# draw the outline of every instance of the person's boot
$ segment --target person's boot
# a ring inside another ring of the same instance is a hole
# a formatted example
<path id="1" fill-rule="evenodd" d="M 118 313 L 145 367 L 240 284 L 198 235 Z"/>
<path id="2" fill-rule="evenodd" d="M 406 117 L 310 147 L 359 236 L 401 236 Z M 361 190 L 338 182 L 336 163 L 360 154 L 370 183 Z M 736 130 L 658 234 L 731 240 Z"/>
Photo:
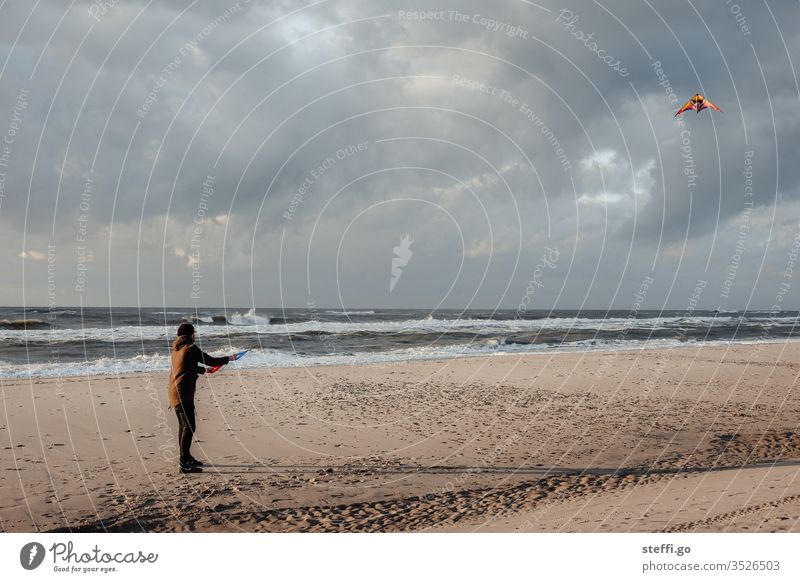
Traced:
<path id="1" fill-rule="evenodd" d="M 201 467 L 205 464 L 204 463 L 192 457 L 191 457 L 187 463 L 196 467 Z"/>
<path id="2" fill-rule="evenodd" d="M 189 462 L 179 464 L 180 472 L 184 474 L 189 473 L 198 473 L 202 472 L 202 468 L 198 466 L 194 465 Z"/>

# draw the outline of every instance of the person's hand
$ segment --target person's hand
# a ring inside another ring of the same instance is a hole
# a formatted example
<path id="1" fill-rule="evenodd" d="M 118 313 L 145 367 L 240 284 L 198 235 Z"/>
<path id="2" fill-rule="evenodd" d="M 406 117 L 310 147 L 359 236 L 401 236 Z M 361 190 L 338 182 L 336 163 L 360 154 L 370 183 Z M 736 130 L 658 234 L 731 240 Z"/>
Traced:
<path id="1" fill-rule="evenodd" d="M 229 356 L 229 362 L 234 361 L 237 359 L 237 355 L 235 354 L 233 354 Z"/>

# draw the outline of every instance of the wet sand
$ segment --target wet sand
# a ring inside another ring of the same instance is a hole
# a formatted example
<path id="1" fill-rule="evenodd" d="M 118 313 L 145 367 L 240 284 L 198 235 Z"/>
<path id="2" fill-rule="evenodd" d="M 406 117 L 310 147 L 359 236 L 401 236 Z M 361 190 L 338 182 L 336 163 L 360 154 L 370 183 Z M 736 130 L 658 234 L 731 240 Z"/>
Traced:
<path id="1" fill-rule="evenodd" d="M 350 367 L 225 371 L 200 379 L 197 397 L 198 433 L 192 454 L 208 463 L 203 474 L 182 475 L 177 472 L 174 413 L 166 407 L 166 374 L 2 381 L 0 415 L 0 525 L 3 531 L 331 531 L 800 531 L 800 394 L 796 388 L 800 363 L 800 343 L 697 347 L 613 353 L 556 353 Z"/>

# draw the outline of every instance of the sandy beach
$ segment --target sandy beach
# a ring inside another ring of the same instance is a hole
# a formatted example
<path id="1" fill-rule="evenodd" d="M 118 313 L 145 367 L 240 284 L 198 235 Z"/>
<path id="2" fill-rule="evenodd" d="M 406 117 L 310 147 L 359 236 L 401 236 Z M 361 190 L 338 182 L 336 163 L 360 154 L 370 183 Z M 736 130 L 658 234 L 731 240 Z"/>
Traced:
<path id="1" fill-rule="evenodd" d="M 193 454 L 207 463 L 203 474 L 182 476 L 176 469 L 176 420 L 166 401 L 166 374 L 3 380 L 0 420 L 0 524 L 5 532 L 86 531 L 489 531 L 586 532 L 609 531 L 800 531 L 800 395 L 796 389 L 800 360 L 800 342 L 637 351 L 536 354 L 360 366 L 224 371 L 198 382 L 197 404 L 199 428 Z"/>

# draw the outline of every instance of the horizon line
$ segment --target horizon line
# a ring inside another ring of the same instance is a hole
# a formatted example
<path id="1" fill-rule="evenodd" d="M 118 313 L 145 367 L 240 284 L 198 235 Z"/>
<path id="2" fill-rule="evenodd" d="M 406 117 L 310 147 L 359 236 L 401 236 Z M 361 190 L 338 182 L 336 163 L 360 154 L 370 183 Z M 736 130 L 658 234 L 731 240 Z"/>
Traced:
<path id="1" fill-rule="evenodd" d="M 242 309 L 271 310 L 276 311 L 292 309 L 300 309 L 312 311 L 325 310 L 349 311 L 366 310 L 381 310 L 390 311 L 394 310 L 433 311 L 519 311 L 518 309 L 503 307 L 386 307 L 364 306 L 345 307 L 339 306 L 323 306 L 271 307 L 240 305 L 222 306 L 138 305 L 83 305 L 59 305 L 55 306 L 41 305 L 0 305 L 0 309 L 40 309 L 47 310 L 74 309 L 78 310 L 95 309 L 179 309 L 189 311 L 217 309 L 223 310 Z M 778 313 L 790 311 L 800 311 L 800 308 L 794 309 L 784 308 L 777 310 L 770 308 L 697 308 L 692 309 L 668 307 L 632 309 L 631 308 L 611 307 L 559 307 L 526 309 L 522 312 L 563 311 L 627 311 L 631 312 L 652 311 L 683 311 L 690 314 L 697 311 L 726 312 L 773 312 Z"/>

